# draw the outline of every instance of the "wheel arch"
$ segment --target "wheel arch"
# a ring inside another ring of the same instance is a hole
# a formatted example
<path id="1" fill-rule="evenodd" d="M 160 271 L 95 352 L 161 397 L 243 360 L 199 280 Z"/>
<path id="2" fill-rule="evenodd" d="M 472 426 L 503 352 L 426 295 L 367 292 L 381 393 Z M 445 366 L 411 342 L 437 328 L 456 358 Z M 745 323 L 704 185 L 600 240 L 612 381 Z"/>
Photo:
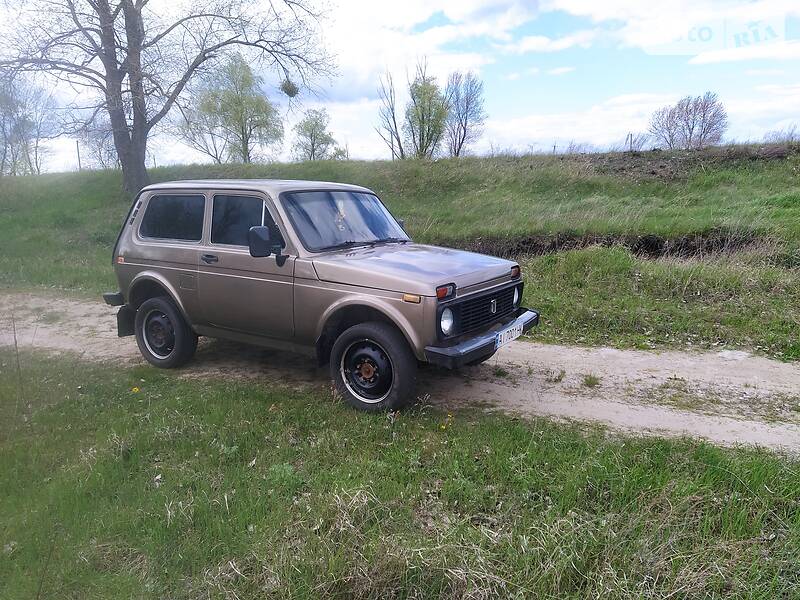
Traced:
<path id="1" fill-rule="evenodd" d="M 179 295 L 172 284 L 164 277 L 156 272 L 148 271 L 144 271 L 136 276 L 132 281 L 130 285 L 127 299 L 127 303 L 135 312 L 145 300 L 159 296 L 168 296 L 175 304 L 187 323 L 190 323 L 184 306 L 180 299 Z"/>
<path id="2" fill-rule="evenodd" d="M 332 305 L 325 312 L 321 318 L 318 326 L 316 340 L 316 353 L 319 364 L 324 365 L 329 361 L 331 349 L 335 341 L 343 331 L 355 324 L 371 321 L 378 321 L 387 323 L 391 325 L 402 334 L 412 352 L 418 359 L 422 358 L 418 349 L 421 343 L 409 321 L 398 311 L 385 304 L 369 298 L 360 297 L 344 299 Z"/>

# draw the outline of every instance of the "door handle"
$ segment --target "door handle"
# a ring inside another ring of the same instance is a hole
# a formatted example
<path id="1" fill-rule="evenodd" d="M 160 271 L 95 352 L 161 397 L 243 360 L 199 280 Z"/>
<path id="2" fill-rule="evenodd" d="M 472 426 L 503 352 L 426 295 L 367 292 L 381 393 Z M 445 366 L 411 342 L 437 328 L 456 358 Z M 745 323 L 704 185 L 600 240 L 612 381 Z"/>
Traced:
<path id="1" fill-rule="evenodd" d="M 219 259 L 217 255 L 209 254 L 203 254 L 202 253 L 201 258 L 204 262 L 208 264 L 216 263 L 220 260 Z"/>

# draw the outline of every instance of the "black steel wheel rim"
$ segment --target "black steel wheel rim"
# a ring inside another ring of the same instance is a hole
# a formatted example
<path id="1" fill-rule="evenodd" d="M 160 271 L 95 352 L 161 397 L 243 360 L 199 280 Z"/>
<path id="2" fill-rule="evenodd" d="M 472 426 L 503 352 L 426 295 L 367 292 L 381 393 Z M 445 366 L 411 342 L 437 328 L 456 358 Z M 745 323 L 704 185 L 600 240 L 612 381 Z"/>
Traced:
<path id="1" fill-rule="evenodd" d="M 175 345 L 175 333 L 173 324 L 166 314 L 157 310 L 153 310 L 148 313 L 143 321 L 142 330 L 144 342 L 149 352 L 155 356 L 162 358 L 166 358 L 173 352 Z"/>
<path id="2" fill-rule="evenodd" d="M 386 397 L 391 389 L 393 380 L 393 370 L 392 363 L 388 355 L 380 345 L 371 340 L 360 340 L 351 344 L 343 353 L 341 363 L 341 373 L 347 389 L 362 401 L 369 403 L 378 403 Z"/>

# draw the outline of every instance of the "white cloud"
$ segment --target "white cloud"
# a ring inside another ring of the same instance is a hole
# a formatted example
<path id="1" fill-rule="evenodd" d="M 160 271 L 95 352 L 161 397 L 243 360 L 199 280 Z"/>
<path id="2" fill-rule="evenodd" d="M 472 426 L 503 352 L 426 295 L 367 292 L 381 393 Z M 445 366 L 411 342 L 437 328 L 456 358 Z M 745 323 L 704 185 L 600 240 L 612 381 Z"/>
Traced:
<path id="1" fill-rule="evenodd" d="M 600 32 L 593 30 L 583 30 L 564 36 L 557 38 L 552 38 L 540 35 L 526 36 L 514 42 L 504 45 L 502 48 L 506 51 L 520 54 L 537 52 L 540 53 L 548 53 L 557 52 L 575 47 L 588 48 L 597 38 Z"/>

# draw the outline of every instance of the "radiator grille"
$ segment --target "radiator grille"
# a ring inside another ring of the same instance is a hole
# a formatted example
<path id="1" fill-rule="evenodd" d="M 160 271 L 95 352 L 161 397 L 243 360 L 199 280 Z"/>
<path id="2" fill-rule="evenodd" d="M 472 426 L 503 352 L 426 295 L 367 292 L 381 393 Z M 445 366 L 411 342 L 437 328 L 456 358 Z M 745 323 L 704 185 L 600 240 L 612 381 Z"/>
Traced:
<path id="1" fill-rule="evenodd" d="M 467 333 L 501 320 L 514 312 L 513 298 L 515 288 L 511 287 L 469 299 L 453 306 L 457 309 L 459 333 Z M 496 312 L 490 311 L 494 300 L 496 304 Z"/>

